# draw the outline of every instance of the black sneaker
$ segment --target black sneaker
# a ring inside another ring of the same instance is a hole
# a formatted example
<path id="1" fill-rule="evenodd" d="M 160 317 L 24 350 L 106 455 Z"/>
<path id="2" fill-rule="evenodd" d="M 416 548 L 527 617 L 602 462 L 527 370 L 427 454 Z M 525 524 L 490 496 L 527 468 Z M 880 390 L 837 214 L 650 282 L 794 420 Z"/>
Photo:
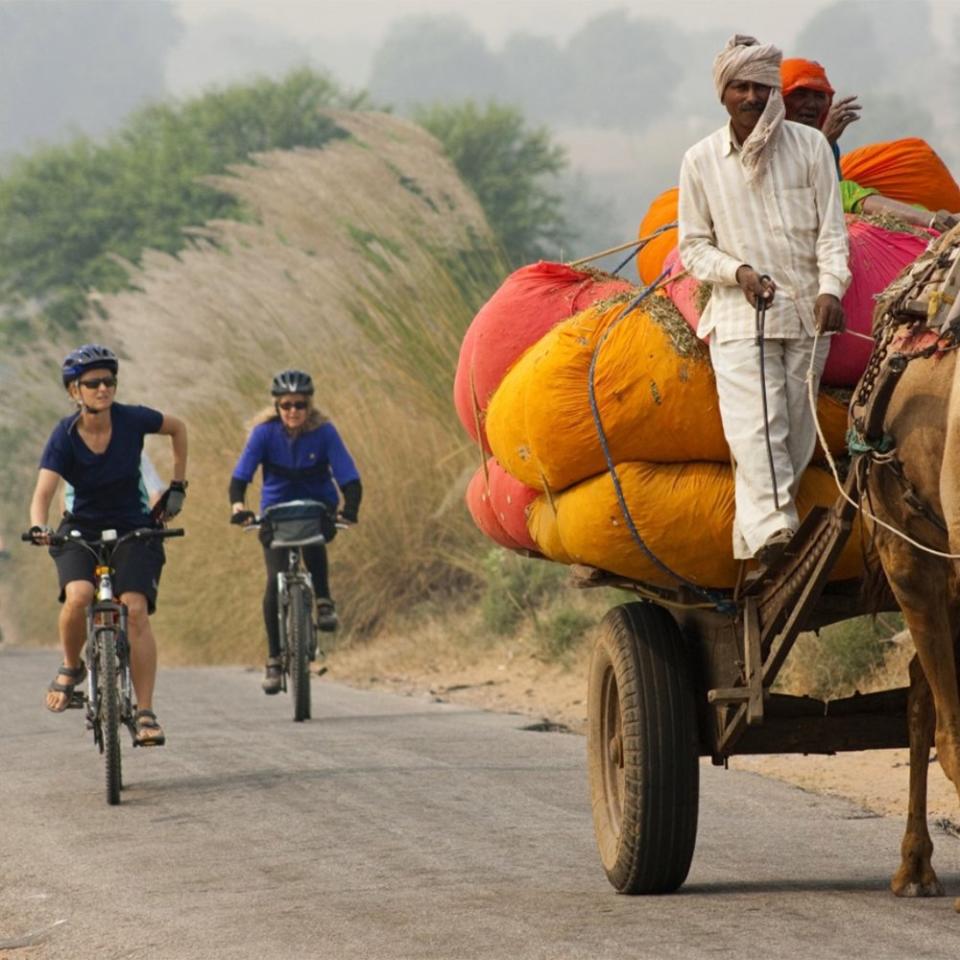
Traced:
<path id="1" fill-rule="evenodd" d="M 321 598 L 317 600 L 316 617 L 316 623 L 318 630 L 325 632 L 333 632 L 338 628 L 339 621 L 333 601 L 327 598 Z"/>

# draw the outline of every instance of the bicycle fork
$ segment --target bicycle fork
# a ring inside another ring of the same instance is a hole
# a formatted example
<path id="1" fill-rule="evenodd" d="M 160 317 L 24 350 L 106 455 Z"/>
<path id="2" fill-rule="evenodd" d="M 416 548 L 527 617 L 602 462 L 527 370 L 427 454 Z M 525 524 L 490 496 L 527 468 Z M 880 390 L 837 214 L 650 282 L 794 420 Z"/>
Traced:
<path id="1" fill-rule="evenodd" d="M 102 597 L 87 611 L 86 624 L 87 635 L 86 656 L 88 667 L 88 693 L 85 699 L 86 713 L 86 728 L 93 731 L 95 743 L 102 754 L 104 747 L 102 720 L 101 684 L 104 680 L 100 676 L 100 634 L 108 630 L 114 632 L 116 639 L 118 674 L 112 682 L 119 683 L 121 719 L 135 737 L 135 727 L 132 708 L 133 694 L 130 664 L 126 606 L 113 600 L 111 591 L 110 599 Z"/>

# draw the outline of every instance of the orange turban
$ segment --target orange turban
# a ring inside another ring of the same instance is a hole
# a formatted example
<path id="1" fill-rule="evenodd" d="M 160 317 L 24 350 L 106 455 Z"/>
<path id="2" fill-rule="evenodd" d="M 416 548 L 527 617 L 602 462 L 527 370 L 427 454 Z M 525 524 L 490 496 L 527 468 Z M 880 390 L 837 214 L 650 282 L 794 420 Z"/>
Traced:
<path id="1" fill-rule="evenodd" d="M 785 97 L 798 88 L 807 88 L 823 92 L 832 97 L 835 92 L 828 80 L 823 66 L 817 62 L 800 58 L 791 58 L 781 61 L 781 77 L 782 95 Z"/>

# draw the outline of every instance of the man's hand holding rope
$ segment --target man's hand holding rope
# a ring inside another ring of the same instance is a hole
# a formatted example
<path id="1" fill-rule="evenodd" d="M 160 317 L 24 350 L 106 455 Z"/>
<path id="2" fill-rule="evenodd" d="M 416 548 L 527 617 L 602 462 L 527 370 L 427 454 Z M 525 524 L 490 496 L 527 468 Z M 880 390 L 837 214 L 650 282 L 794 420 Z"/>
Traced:
<path id="1" fill-rule="evenodd" d="M 831 294 L 822 294 L 817 297 L 814 310 L 816 331 L 820 334 L 832 333 L 842 331 L 845 319 L 843 309 L 839 299 Z"/>

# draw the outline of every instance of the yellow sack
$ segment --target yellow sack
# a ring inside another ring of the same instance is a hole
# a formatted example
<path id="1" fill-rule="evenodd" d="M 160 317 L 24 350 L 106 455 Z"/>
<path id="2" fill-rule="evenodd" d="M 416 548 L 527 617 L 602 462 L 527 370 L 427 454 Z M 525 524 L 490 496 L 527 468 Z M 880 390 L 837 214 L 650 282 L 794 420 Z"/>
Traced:
<path id="1" fill-rule="evenodd" d="M 729 462 L 729 452 L 722 430 L 715 381 L 707 350 L 668 298 L 655 295 L 625 317 L 603 343 L 594 379 L 596 401 L 614 462 L 639 461 L 670 463 L 697 461 Z M 627 301 L 600 303 L 557 325 L 532 346 L 510 370 L 494 394 L 487 411 L 486 430 L 492 452 L 509 474 L 531 487 L 559 491 L 607 469 L 589 402 L 589 368 L 598 342 L 623 313 Z M 846 425 L 846 408 L 835 400 L 821 400 L 821 418 L 832 450 L 843 450 Z"/>
<path id="2" fill-rule="evenodd" d="M 732 588 L 735 584 L 739 565 L 732 555 L 732 528 L 734 512 L 734 482 L 730 466 L 711 463 L 661 464 L 635 462 L 619 464 L 617 470 L 624 496 L 639 535 L 652 553 L 677 574 L 703 587 Z M 528 516 L 528 529 L 544 555 L 559 562 L 586 564 L 653 585 L 673 588 L 678 584 L 653 563 L 632 538 L 617 501 L 611 476 L 604 474 L 581 483 L 553 498 L 555 509 L 544 495 L 533 501 Z M 801 520 L 813 505 L 831 506 L 838 497 L 833 475 L 812 466 L 804 475 L 797 500 Z M 851 579 L 863 574 L 859 530 L 855 527 L 831 576 L 832 580 Z"/>

